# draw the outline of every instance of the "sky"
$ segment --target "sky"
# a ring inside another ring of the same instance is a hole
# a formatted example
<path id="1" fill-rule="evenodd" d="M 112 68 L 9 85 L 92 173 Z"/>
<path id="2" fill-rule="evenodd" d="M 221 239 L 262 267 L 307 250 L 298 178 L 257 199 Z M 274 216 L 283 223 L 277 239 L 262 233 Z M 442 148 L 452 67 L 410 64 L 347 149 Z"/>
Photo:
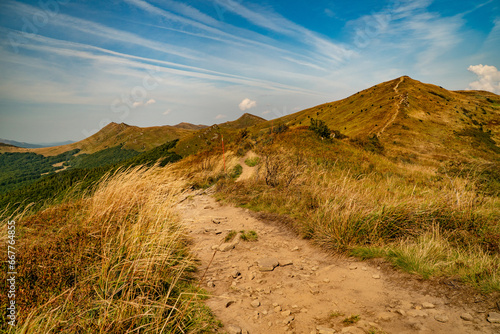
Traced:
<path id="1" fill-rule="evenodd" d="M 420 81 L 439 85 L 451 90 L 482 89 L 500 93 L 500 0 L 393 0 L 389 1 L 361 0 L 292 0 L 192 0 L 188 1 L 158 0 L 54 0 L 24 1 L 2 0 L 0 4 L 0 138 L 36 143 L 84 139 L 111 122 L 142 126 L 172 125 L 182 122 L 210 125 L 236 119 L 247 112 L 270 120 L 323 103 L 339 100 L 376 84 L 406 75 Z"/>

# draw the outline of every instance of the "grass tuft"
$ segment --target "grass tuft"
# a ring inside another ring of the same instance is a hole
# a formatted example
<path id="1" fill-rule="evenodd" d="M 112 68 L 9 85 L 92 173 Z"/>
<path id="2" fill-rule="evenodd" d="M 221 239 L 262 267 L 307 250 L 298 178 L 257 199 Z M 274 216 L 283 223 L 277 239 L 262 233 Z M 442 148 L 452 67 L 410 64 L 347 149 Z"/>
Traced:
<path id="1" fill-rule="evenodd" d="M 24 333 L 45 333 L 68 332 L 76 333 L 183 332 L 208 332 L 220 326 L 211 313 L 201 302 L 206 296 L 206 292 L 198 288 L 192 274 L 196 268 L 194 259 L 190 256 L 185 229 L 179 223 L 174 208 L 184 183 L 170 173 L 169 169 L 135 167 L 103 178 L 93 196 L 55 206 L 31 216 L 21 217 L 18 221 L 18 262 L 24 264 L 18 268 L 20 290 L 15 299 L 20 309 L 18 331 Z M 0 330 L 9 331 L 5 322 L 1 323 Z"/>

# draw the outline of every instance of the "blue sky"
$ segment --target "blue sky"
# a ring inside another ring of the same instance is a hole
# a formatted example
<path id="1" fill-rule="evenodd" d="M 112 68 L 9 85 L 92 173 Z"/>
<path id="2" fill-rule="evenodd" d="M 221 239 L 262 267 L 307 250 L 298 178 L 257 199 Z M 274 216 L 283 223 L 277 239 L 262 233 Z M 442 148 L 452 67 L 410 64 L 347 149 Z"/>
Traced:
<path id="1" fill-rule="evenodd" d="M 194 0 L 187 1 L 155 0 L 94 1 L 58 0 L 24 1 L 1 0 L 0 8 L 0 138 L 31 142 L 47 142 L 84 139 L 112 121 L 141 126 L 176 124 L 182 121 L 208 125 L 236 119 L 245 112 L 271 119 L 322 103 L 341 99 L 370 86 L 404 75 L 451 89 L 486 89 L 500 94 L 500 1 L 417 0 L 407 1 L 340 0 L 292 1 Z"/>

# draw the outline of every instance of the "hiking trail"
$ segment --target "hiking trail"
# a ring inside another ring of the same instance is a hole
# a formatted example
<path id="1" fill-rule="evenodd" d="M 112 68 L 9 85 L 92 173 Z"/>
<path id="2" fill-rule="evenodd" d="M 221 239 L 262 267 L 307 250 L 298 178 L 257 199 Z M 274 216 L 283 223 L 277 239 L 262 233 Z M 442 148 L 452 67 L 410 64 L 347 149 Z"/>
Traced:
<path id="1" fill-rule="evenodd" d="M 199 277 L 201 286 L 210 292 L 211 296 L 206 303 L 224 324 L 219 333 L 353 333 L 500 333 L 500 324 L 492 324 L 486 321 L 487 314 L 491 311 L 491 301 L 481 300 L 482 295 L 470 296 L 475 299 L 466 303 L 456 287 L 419 280 L 413 276 L 393 269 L 383 260 L 362 261 L 328 253 L 306 240 L 301 239 L 287 228 L 279 223 L 258 218 L 257 214 L 244 209 L 220 204 L 209 195 L 210 190 L 191 191 L 178 206 L 183 222 L 188 228 L 194 254 L 200 260 Z M 240 238 L 240 231 L 255 231 L 259 237 L 257 241 L 245 241 Z M 224 242 L 224 238 L 231 230 L 238 233 L 232 241 Z"/>

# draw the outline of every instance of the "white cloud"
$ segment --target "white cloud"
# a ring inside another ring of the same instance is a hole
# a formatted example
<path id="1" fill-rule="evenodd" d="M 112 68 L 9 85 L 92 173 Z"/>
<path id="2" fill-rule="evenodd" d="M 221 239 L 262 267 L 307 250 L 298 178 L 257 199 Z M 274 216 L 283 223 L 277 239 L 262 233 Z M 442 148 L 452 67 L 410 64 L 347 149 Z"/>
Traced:
<path id="1" fill-rule="evenodd" d="M 135 108 L 143 105 L 143 102 L 135 101 L 137 102 L 134 102 L 132 106 L 134 107 L 132 108 Z"/>
<path id="2" fill-rule="evenodd" d="M 155 102 L 157 101 L 153 99 L 149 99 L 145 104 L 147 106 L 153 104 L 157 103 Z"/>
<path id="3" fill-rule="evenodd" d="M 222 114 L 218 114 L 215 118 L 217 120 L 226 118 L 227 116 Z"/>
<path id="4" fill-rule="evenodd" d="M 266 115 L 272 112 L 269 110 L 267 110 L 265 111 L 260 114 L 265 115 Z"/>
<path id="5" fill-rule="evenodd" d="M 173 111 L 171 109 L 167 109 L 167 110 L 163 112 L 163 115 L 167 115 L 171 113 Z"/>
<path id="6" fill-rule="evenodd" d="M 249 98 L 245 98 L 239 105 L 240 110 L 244 111 L 252 108 L 257 106 L 257 105 L 256 101 L 250 100 Z"/>
<path id="7" fill-rule="evenodd" d="M 473 65 L 469 66 L 468 70 L 474 73 L 478 76 L 478 80 L 470 83 L 469 86 L 470 89 L 479 90 L 484 90 L 500 94 L 500 72 L 495 66 L 485 65 L 480 64 L 478 65 Z"/>

